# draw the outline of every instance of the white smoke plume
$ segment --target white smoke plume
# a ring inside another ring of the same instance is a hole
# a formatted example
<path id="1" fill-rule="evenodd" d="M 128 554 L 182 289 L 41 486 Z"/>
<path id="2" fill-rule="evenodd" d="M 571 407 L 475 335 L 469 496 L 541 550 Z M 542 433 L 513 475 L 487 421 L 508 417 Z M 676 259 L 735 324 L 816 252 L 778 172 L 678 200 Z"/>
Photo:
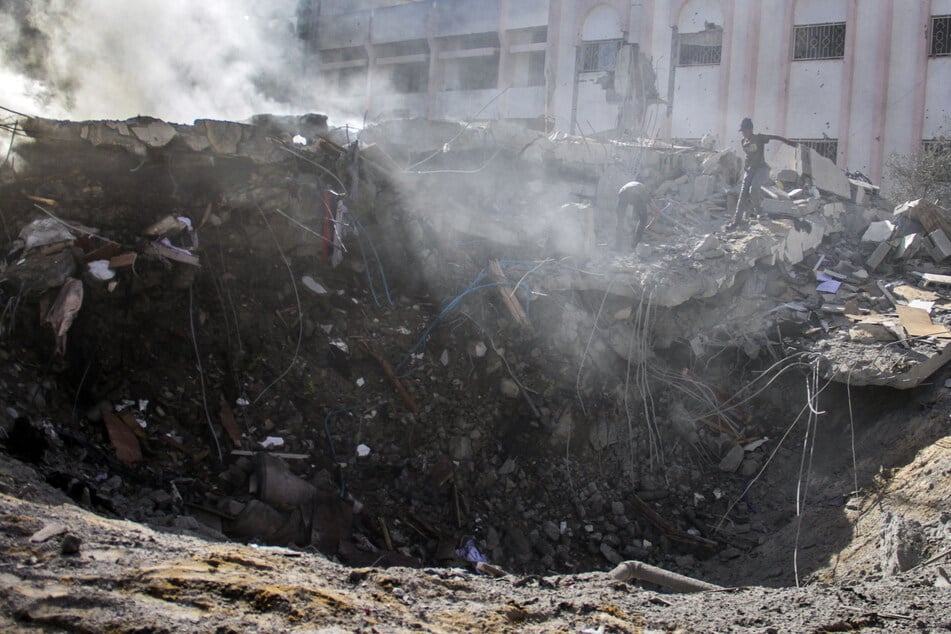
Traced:
<path id="1" fill-rule="evenodd" d="M 243 119 L 257 113 L 285 114 L 306 111 L 307 105 L 301 101 L 302 62 L 295 27 L 296 0 L 27 0 L 0 0 L 0 105 L 31 115 L 75 119 L 127 118 L 142 114 L 187 124 L 197 118 Z"/>

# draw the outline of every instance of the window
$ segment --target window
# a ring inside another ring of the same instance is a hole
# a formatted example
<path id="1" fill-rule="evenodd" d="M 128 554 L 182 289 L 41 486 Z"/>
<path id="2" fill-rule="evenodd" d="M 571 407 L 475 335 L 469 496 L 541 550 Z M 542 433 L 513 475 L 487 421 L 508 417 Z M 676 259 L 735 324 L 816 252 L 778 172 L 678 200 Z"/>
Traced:
<path id="1" fill-rule="evenodd" d="M 932 16 L 931 21 L 929 53 L 932 57 L 951 55 L 951 15 L 944 15 L 942 16 Z"/>
<path id="2" fill-rule="evenodd" d="M 942 137 L 937 139 L 929 139 L 923 140 L 921 148 L 923 152 L 927 152 L 936 156 L 943 156 L 951 154 L 951 140 Z"/>
<path id="3" fill-rule="evenodd" d="M 532 52 L 516 54 L 512 55 L 514 68 L 514 85 L 524 87 L 541 86 L 545 85 L 545 51 L 535 51 Z"/>
<path id="4" fill-rule="evenodd" d="M 722 40 L 722 28 L 712 26 L 703 31 L 694 33 L 683 33 L 678 35 L 678 55 L 677 66 L 710 65 L 719 65 L 721 60 Z"/>
<path id="5" fill-rule="evenodd" d="M 320 51 L 320 62 L 323 64 L 329 64 L 351 62 L 359 60 L 366 60 L 367 56 L 366 49 L 362 47 L 347 47 L 349 48 L 332 49 L 328 49 Z"/>
<path id="6" fill-rule="evenodd" d="M 793 60 L 812 60 L 835 59 L 844 57 L 845 49 L 845 41 L 846 23 L 832 23 L 796 26 L 794 28 L 794 41 Z"/>
<path id="7" fill-rule="evenodd" d="M 581 57 L 580 72 L 614 71 L 616 59 L 620 43 L 620 40 L 606 40 L 602 41 L 583 42 L 581 50 Z"/>
<path id="8" fill-rule="evenodd" d="M 821 155 L 834 162 L 836 161 L 838 147 L 838 143 L 837 139 L 794 139 L 802 146 L 811 148 Z"/>
<path id="9" fill-rule="evenodd" d="M 428 62 L 418 62 L 416 63 L 396 64 L 392 65 L 391 76 L 391 85 L 394 92 L 398 94 L 405 94 L 426 92 L 428 88 L 428 80 L 429 66 Z"/>
<path id="10" fill-rule="evenodd" d="M 450 91 L 459 90 L 474 90 L 495 89 L 498 85 L 498 71 L 499 59 L 498 55 L 451 59 L 445 61 L 445 75 L 444 90 Z"/>

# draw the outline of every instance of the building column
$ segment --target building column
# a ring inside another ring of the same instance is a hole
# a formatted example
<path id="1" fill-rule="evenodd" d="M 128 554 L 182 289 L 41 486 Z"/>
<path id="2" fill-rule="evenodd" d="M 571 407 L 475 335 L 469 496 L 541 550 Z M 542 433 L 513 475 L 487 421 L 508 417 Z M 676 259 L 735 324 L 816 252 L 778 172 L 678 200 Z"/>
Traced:
<path id="1" fill-rule="evenodd" d="M 849 140 L 849 136 L 851 132 L 851 109 L 854 80 L 854 67 L 857 20 L 857 0 L 847 0 L 846 31 L 845 47 L 843 63 L 843 83 L 839 108 L 839 125 L 838 144 L 836 162 L 840 167 L 847 164 Z"/>

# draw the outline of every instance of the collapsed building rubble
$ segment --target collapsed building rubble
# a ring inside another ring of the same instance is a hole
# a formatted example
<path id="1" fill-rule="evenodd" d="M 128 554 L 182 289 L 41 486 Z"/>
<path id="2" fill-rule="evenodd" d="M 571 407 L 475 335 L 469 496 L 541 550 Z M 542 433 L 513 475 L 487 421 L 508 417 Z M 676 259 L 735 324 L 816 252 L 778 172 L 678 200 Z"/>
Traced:
<path id="1" fill-rule="evenodd" d="M 921 200 L 892 210 L 872 186 L 844 174 L 810 149 L 787 155 L 757 222 L 741 234 L 723 232 L 741 166 L 733 152 L 652 142 L 620 143 L 541 134 L 502 122 L 470 124 L 394 121 L 357 131 L 329 128 L 321 115 L 179 125 L 146 118 L 117 122 L 24 121 L 18 169 L 3 173 L 1 203 L 10 246 L 3 270 L 2 332 L 45 342 L 62 357 L 54 368 L 68 389 L 61 399 L 74 420 L 49 425 L 51 441 L 90 455 L 92 436 L 110 440 L 109 468 L 80 483 L 87 499 L 106 495 L 130 517 L 237 539 L 315 547 L 348 563 L 407 565 L 468 561 L 543 570 L 669 556 L 671 542 L 695 553 L 720 547 L 711 525 L 721 508 L 695 511 L 698 497 L 719 502 L 723 493 L 672 490 L 653 468 L 675 450 L 694 451 L 704 466 L 750 479 L 763 467 L 767 429 L 742 405 L 689 371 L 666 363 L 658 353 L 708 360 L 724 349 L 739 349 L 748 359 L 818 359 L 827 377 L 854 386 L 916 387 L 949 360 L 947 299 L 940 264 L 947 258 L 948 212 Z M 617 188 L 636 174 L 668 203 L 634 254 L 608 249 Z M 615 452 L 630 491 L 591 480 L 576 490 L 569 460 L 542 501 L 521 489 L 551 473 L 541 456 L 579 442 L 595 456 Z M 647 419 L 628 441 L 642 453 L 626 456 L 620 440 L 630 428 L 632 401 Z M 157 483 L 137 501 L 125 485 L 138 468 Z M 157 386 L 136 375 L 153 364 L 167 372 Z M 892 229 L 861 240 L 872 223 L 887 221 Z M 653 401 L 651 383 L 659 381 L 673 394 Z M 703 480 L 698 469 L 681 468 L 692 486 Z M 494 301 L 463 303 L 485 288 Z M 691 509 L 673 520 L 666 515 L 675 508 Z"/>

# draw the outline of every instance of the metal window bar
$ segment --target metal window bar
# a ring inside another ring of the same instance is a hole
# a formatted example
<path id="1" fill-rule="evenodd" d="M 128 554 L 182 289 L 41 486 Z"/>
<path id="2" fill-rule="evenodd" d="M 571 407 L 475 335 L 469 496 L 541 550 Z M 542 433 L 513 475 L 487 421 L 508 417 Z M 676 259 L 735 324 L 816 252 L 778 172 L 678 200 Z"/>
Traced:
<path id="1" fill-rule="evenodd" d="M 695 33 L 678 34 L 678 55 L 677 66 L 710 65 L 719 65 L 721 61 L 722 43 L 722 29 L 717 28 Z"/>
<path id="2" fill-rule="evenodd" d="M 808 147 L 816 151 L 817 153 L 834 162 L 836 161 L 838 146 L 838 139 L 795 139 L 801 146 Z"/>
<path id="3" fill-rule="evenodd" d="M 926 139 L 922 141 L 921 148 L 923 152 L 934 154 L 936 156 L 943 156 L 951 154 L 951 140 L 941 138 L 937 139 Z"/>
<path id="4" fill-rule="evenodd" d="M 615 66 L 619 41 L 615 40 L 609 40 L 607 41 L 587 42 L 583 43 L 581 58 L 581 72 L 586 72 L 609 71 L 614 70 Z"/>
<path id="5" fill-rule="evenodd" d="M 931 25 L 929 55 L 934 57 L 951 55 L 951 15 L 944 15 L 942 16 L 932 16 Z"/>
<path id="6" fill-rule="evenodd" d="M 845 42 L 846 22 L 796 26 L 794 28 L 794 39 L 793 60 L 812 60 L 835 59 L 844 57 L 845 49 Z"/>

